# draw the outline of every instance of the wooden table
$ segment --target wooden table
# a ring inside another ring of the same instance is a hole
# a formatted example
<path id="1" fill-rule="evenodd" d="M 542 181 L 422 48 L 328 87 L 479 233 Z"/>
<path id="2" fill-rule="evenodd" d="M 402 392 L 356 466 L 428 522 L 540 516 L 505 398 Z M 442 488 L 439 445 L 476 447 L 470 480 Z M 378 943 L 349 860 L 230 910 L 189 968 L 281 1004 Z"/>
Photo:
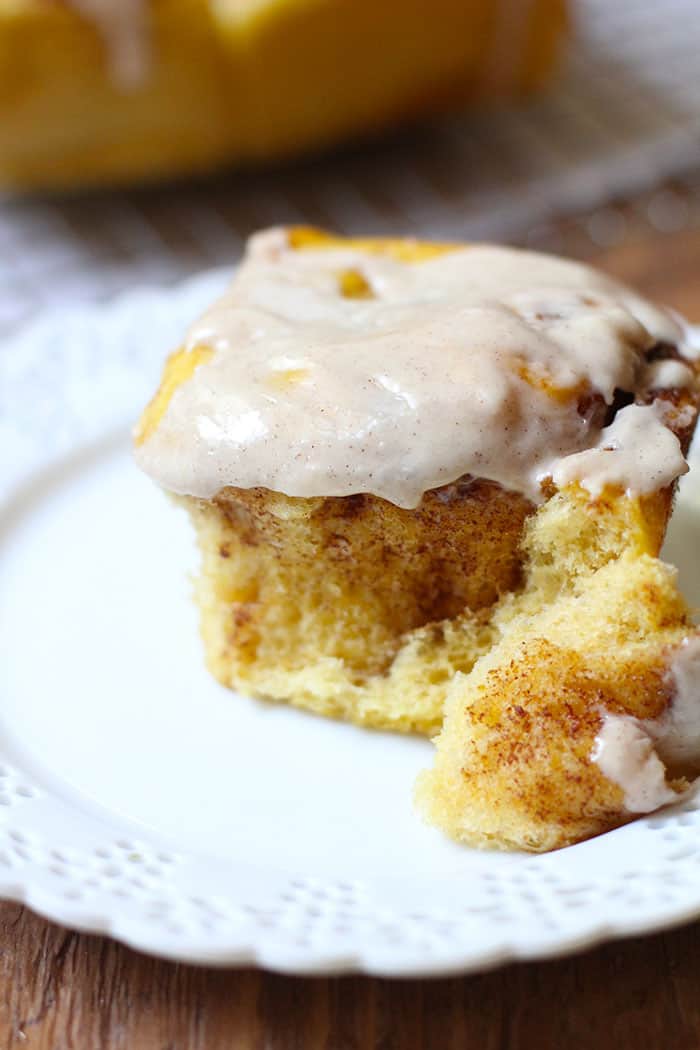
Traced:
<path id="1" fill-rule="evenodd" d="M 700 1047 L 700 925 L 694 924 L 674 932 L 612 944 L 569 959 L 514 965 L 484 975 L 437 981 L 393 981 L 362 978 L 291 979 L 254 971 L 222 972 L 169 964 L 146 958 L 106 940 L 67 932 L 27 913 L 19 905 L 0 905 L 0 1050 L 17 1047 L 40 1050 L 370 1050 L 568 1050 L 589 1046 L 601 1050 L 693 1050 Z M 596 250 L 578 222 L 543 232 L 543 246 L 590 258 L 700 322 L 700 232 L 692 223 L 676 235 L 653 233 L 647 222 L 639 222 L 638 207 L 633 214 L 620 207 L 599 239 L 611 240 L 621 218 L 626 234 L 615 247 Z"/>

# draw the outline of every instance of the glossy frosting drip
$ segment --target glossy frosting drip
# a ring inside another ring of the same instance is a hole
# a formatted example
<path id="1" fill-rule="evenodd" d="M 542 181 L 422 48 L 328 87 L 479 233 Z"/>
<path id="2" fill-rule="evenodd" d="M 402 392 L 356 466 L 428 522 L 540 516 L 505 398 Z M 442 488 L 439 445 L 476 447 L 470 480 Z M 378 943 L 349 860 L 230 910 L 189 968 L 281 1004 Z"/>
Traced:
<path id="1" fill-rule="evenodd" d="M 657 401 L 649 405 L 629 405 L 619 411 L 610 426 L 603 429 L 596 444 L 591 448 L 563 458 L 552 471 L 553 480 L 560 487 L 575 481 L 581 482 L 594 496 L 600 495 L 606 485 L 616 485 L 635 493 L 647 493 L 663 487 L 688 470 L 677 436 L 665 425 L 665 411 L 662 403 Z"/>
<path id="2" fill-rule="evenodd" d="M 629 813 L 643 813 L 650 812 L 677 799 L 677 794 L 666 784 L 666 769 L 655 748 L 653 739 L 644 723 L 630 716 L 607 714 L 597 737 L 591 757 L 598 765 L 603 775 L 620 787 L 624 793 L 624 805 Z"/>
<path id="3" fill-rule="evenodd" d="M 624 792 L 626 809 L 632 813 L 650 812 L 661 806 L 678 799 L 678 794 L 668 786 L 666 778 L 667 770 L 696 771 L 700 768 L 700 636 L 696 635 L 684 640 L 674 652 L 669 665 L 667 680 L 672 693 L 671 701 L 662 716 L 656 719 L 641 720 L 630 716 L 606 713 L 595 741 L 591 756 L 606 777 L 618 785 Z"/>
<path id="4" fill-rule="evenodd" d="M 625 408 L 605 430 L 603 403 L 612 404 L 616 388 L 637 393 L 693 383 L 693 375 L 682 362 L 650 370 L 643 353 L 656 343 L 679 344 L 683 331 L 669 315 L 586 266 L 544 255 L 485 245 L 460 249 L 414 263 L 353 248 L 293 249 L 284 230 L 272 230 L 254 237 L 229 291 L 190 329 L 184 353 L 209 349 L 206 358 L 174 392 L 159 423 L 136 452 L 140 463 L 164 488 L 209 499 L 225 486 L 266 488 L 301 497 L 371 493 L 404 507 L 416 506 L 424 492 L 469 474 L 493 480 L 538 502 L 545 479 L 576 480 L 595 493 L 608 481 L 638 493 L 664 485 L 686 469 L 678 441 L 665 424 L 659 402 Z M 348 273 L 359 296 L 342 294 Z"/>
<path id="5" fill-rule="evenodd" d="M 150 50 L 147 26 L 146 0 L 65 0 L 69 5 L 94 24 L 103 40 L 107 53 L 110 73 L 115 83 L 124 90 L 136 88 L 146 79 L 150 65 Z"/>
<path id="6" fill-rule="evenodd" d="M 700 635 L 695 635 L 686 639 L 675 652 L 669 667 L 669 677 L 673 692 L 673 699 L 662 727 L 657 748 L 665 764 L 677 767 L 688 765 L 696 767 L 700 759 Z"/>

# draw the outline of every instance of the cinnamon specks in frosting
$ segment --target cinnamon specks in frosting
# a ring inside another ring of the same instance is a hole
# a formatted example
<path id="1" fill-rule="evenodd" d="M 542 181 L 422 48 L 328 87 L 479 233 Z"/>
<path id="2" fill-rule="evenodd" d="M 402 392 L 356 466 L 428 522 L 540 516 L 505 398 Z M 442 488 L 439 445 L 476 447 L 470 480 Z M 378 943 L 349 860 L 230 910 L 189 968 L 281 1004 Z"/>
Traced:
<path id="1" fill-rule="evenodd" d="M 298 251 L 282 229 L 255 236 L 229 289 L 188 332 L 185 352 L 208 346 L 213 353 L 175 390 L 159 423 L 136 453 L 141 466 L 167 489 L 208 499 L 227 486 L 262 487 L 300 497 L 371 493 L 405 508 L 417 505 L 424 492 L 468 475 L 486 478 L 538 502 L 548 478 L 560 485 L 575 481 L 595 492 L 610 483 L 638 493 L 665 486 L 686 469 L 679 444 L 657 399 L 668 388 L 684 388 L 697 381 L 687 361 L 646 359 L 652 346 L 681 344 L 683 331 L 671 316 L 588 266 L 544 255 L 488 245 L 457 248 L 413 262 L 363 248 L 334 246 Z M 628 403 L 606 427 L 603 412 L 580 412 L 581 404 L 612 406 L 622 391 Z M 342 274 L 352 274 L 352 294 L 343 294 Z"/>

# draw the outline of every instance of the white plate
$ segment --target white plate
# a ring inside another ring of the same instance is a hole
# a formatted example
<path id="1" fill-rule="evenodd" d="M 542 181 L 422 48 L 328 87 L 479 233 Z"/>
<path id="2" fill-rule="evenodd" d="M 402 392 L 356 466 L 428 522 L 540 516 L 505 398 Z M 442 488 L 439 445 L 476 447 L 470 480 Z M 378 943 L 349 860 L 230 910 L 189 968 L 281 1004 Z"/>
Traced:
<path id="1" fill-rule="evenodd" d="M 364 731 L 238 697 L 216 685 L 204 671 L 186 573 L 195 563 L 187 522 L 130 463 L 128 427 L 155 383 L 164 352 L 225 277 L 209 274 L 176 290 L 142 292 L 108 307 L 51 314 L 3 347 L 0 370 L 0 763 L 0 893 L 66 925 L 110 934 L 141 949 L 172 958 L 220 964 L 255 962 L 286 972 L 363 971 L 389 975 L 446 973 L 566 951 L 610 936 L 646 931 L 700 914 L 700 800 L 692 800 L 581 845 L 545 856 L 481 853 L 457 847 L 421 823 L 411 806 L 415 773 L 431 761 L 427 741 Z M 693 601 L 700 605 L 697 540 L 700 523 L 700 486 L 690 478 L 684 486 L 667 544 Z"/>

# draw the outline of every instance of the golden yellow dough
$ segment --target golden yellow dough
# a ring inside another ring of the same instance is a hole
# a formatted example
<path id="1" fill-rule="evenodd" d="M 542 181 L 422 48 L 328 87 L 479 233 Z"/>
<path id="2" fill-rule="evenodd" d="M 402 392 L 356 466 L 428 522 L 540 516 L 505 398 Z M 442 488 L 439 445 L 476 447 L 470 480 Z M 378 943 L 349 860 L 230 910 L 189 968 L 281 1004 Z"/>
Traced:
<path id="1" fill-rule="evenodd" d="M 203 561 L 197 587 L 208 666 L 221 683 L 255 695 L 283 701 L 327 715 L 377 727 L 432 733 L 440 727 L 446 685 L 458 670 L 466 671 L 494 639 L 488 613 L 495 601 L 520 583 L 519 540 L 523 522 L 531 508 L 527 501 L 483 480 L 462 486 L 458 484 L 426 494 L 418 510 L 409 512 L 371 495 L 310 499 L 293 498 L 263 490 L 226 489 L 211 502 L 186 499 L 196 528 Z"/>
<path id="2" fill-rule="evenodd" d="M 662 715 L 673 697 L 667 680 L 671 653 L 693 630 L 687 608 L 676 586 L 676 571 L 643 551 L 635 542 L 609 545 L 601 531 L 598 569 L 589 564 L 590 553 L 574 538 L 563 564 L 557 564 L 561 519 L 594 514 L 596 510 L 564 493 L 549 502 L 526 529 L 525 549 L 530 553 L 529 577 L 524 593 L 505 602 L 495 615 L 502 637 L 467 676 L 456 675 L 447 692 L 444 726 L 436 741 L 435 766 L 418 779 L 417 800 L 426 817 L 453 837 L 472 845 L 544 851 L 573 843 L 634 819 L 625 809 L 623 790 L 604 776 L 590 756 L 606 712 L 652 720 Z M 682 770 L 669 773 L 670 785 L 680 791 L 689 786 Z M 538 564 L 544 532 L 551 534 L 547 564 Z"/>
<path id="3" fill-rule="evenodd" d="M 435 768 L 421 777 L 417 797 L 428 818 L 454 837 L 475 845 L 542 850 L 564 845 L 628 821 L 621 792 L 589 758 L 605 710 L 651 719 L 660 715 L 673 697 L 665 684 L 670 653 L 694 629 L 670 568 L 657 560 L 671 507 L 673 488 L 634 498 L 609 488 L 596 500 L 576 484 L 558 492 L 553 486 L 538 509 L 523 497 L 482 479 L 469 478 L 426 493 L 416 510 L 403 509 L 372 495 L 303 499 L 259 489 L 226 488 L 211 500 L 180 498 L 192 516 L 202 554 L 202 571 L 196 585 L 208 667 L 221 683 L 248 693 L 370 726 L 432 734 L 438 731 Z M 142 442 L 157 425 L 173 392 L 208 355 L 204 347 L 201 360 L 180 352 L 169 360 L 160 389 L 144 413 L 136 436 Z M 449 250 L 451 246 L 410 241 L 352 240 L 345 243 L 412 262 Z M 690 443 L 696 392 L 665 393 L 683 447 Z M 299 227 L 288 232 L 296 250 L 312 250 L 341 243 L 337 237 Z M 345 295 L 365 294 L 361 284 L 347 277 Z"/>
<path id="4" fill-rule="evenodd" d="M 151 59 L 140 83 L 121 85 L 110 70 L 106 47 L 96 25 L 63 0 L 0 0 L 0 185 L 20 187 L 57 187 L 145 179 L 297 154 L 485 96 L 526 91 L 540 83 L 550 72 L 565 23 L 565 0 L 533 0 L 521 34 L 514 34 L 506 0 L 501 5 L 477 0 L 341 0 L 144 0 L 148 14 Z"/>

